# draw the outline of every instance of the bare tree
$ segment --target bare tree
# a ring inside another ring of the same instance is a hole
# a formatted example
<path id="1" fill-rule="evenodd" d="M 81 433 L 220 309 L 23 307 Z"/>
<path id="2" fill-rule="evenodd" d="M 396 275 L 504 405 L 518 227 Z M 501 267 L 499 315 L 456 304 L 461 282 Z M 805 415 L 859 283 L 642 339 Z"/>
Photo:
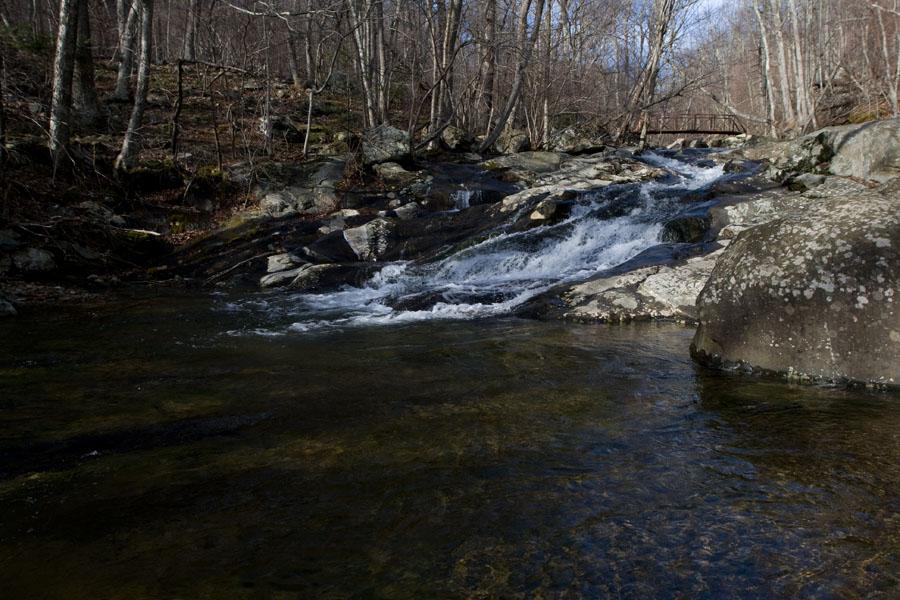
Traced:
<path id="1" fill-rule="evenodd" d="M 535 44 L 540 32 L 544 0 L 522 0 L 520 11 L 516 38 L 518 50 L 518 59 L 512 85 L 504 107 L 492 129 L 479 146 L 479 152 L 484 152 L 496 142 L 506 125 L 518 101 L 527 69 L 529 65 Z M 529 36 L 528 28 L 529 20 L 532 24 L 532 30 Z M 534 14 L 530 15 L 531 4 L 534 4 Z"/>
<path id="2" fill-rule="evenodd" d="M 133 68 L 136 38 L 136 27 L 140 12 L 140 0 L 130 0 L 125 19 L 121 23 L 119 34 L 119 61 L 115 88 L 112 97 L 117 100 L 126 101 L 130 95 L 130 80 Z M 125 0 L 119 5 L 124 6 Z"/>
<path id="3" fill-rule="evenodd" d="M 70 112 L 72 97 L 72 87 L 74 68 L 74 59 L 78 29 L 78 0 L 60 0 L 59 9 L 59 22 L 53 72 L 53 84 L 49 128 L 49 147 L 52 159 L 54 175 L 58 169 L 62 154 L 69 141 L 70 129 Z"/>
<path id="4" fill-rule="evenodd" d="M 102 113 L 96 88 L 93 58 L 93 41 L 91 31 L 90 14 L 88 10 L 88 0 L 78 0 L 78 14 L 77 25 L 78 31 L 74 70 L 74 107 L 79 113 L 82 121 L 93 125 L 99 121 Z"/>
<path id="5" fill-rule="evenodd" d="M 116 159 L 115 166 L 117 170 L 126 170 L 131 169 L 135 166 L 140 145 L 139 132 L 143 119 L 149 86 L 152 55 L 153 21 L 153 0 L 140 0 L 141 22 L 141 51 L 139 60 L 137 84 L 132 112 L 119 154 Z"/>

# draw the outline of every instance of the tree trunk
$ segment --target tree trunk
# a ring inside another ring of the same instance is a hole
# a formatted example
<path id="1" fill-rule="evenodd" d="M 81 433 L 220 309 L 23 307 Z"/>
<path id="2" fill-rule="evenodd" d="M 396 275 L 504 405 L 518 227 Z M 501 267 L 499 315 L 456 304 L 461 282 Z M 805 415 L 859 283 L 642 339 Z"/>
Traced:
<path id="1" fill-rule="evenodd" d="M 7 127 L 6 114 L 4 98 L 6 83 L 5 53 L 2 47 L 0 47 L 0 177 L 5 176 L 6 148 L 7 134 L 6 136 Z"/>
<path id="2" fill-rule="evenodd" d="M 93 59 L 93 47 L 88 0 L 78 0 L 78 32 L 74 71 L 74 105 L 83 122 L 95 125 L 99 122 L 102 113 L 98 99 L 95 83 L 95 77 Z"/>
<path id="3" fill-rule="evenodd" d="M 366 0 L 364 5 L 365 13 L 361 12 L 356 4 L 356 0 L 346 0 L 356 53 L 354 57 L 359 74 L 363 89 L 366 126 L 373 127 L 381 121 L 376 115 L 376 103 L 371 74 L 372 58 L 368 41 L 371 34 L 370 21 L 371 0 Z M 361 20 L 364 16 L 366 21 Z"/>
<path id="4" fill-rule="evenodd" d="M 69 139 L 70 127 L 69 123 L 74 69 L 74 56 L 76 47 L 78 11 L 77 0 L 60 0 L 59 11 L 59 23 L 53 72 L 53 85 L 49 129 L 49 147 L 53 163 L 54 176 L 58 168 L 61 158 Z"/>
<path id="5" fill-rule="evenodd" d="M 535 13 L 532 20 L 533 26 L 532 36 L 528 36 L 527 31 L 532 0 L 523 0 L 517 36 L 520 52 L 511 90 L 504 108 L 493 128 L 479 147 L 479 153 L 483 153 L 495 143 L 505 127 L 510 116 L 518 103 L 522 85 L 541 26 L 544 0 L 535 0 Z"/>
<path id="6" fill-rule="evenodd" d="M 304 89 L 304 84 L 303 79 L 300 73 L 297 58 L 297 51 L 296 42 L 292 31 L 288 30 L 287 35 L 288 59 L 291 76 L 294 87 L 298 90 Z"/>
<path id="7" fill-rule="evenodd" d="M 196 39 L 198 23 L 199 0 L 189 0 L 188 13 L 184 42 L 183 57 L 185 60 L 192 61 L 196 60 Z"/>
<path id="8" fill-rule="evenodd" d="M 760 30 L 761 56 L 761 78 L 766 109 L 766 116 L 768 124 L 768 130 L 770 135 L 777 137 L 774 108 L 775 102 L 770 73 L 771 73 L 771 55 L 769 41 L 768 32 L 762 10 L 759 4 L 759 0 L 755 0 L 753 6 Z"/>
<path id="9" fill-rule="evenodd" d="M 496 71 L 496 0 L 484 0 L 485 7 L 483 16 L 484 24 L 482 35 L 481 62 L 482 76 L 480 90 L 480 104 L 485 112 L 485 131 L 489 130 L 493 112 L 493 91 L 495 83 Z"/>
<path id="10" fill-rule="evenodd" d="M 150 73 L 152 56 L 153 12 L 153 0 L 140 0 L 141 6 L 141 50 L 138 67 L 138 76 L 134 104 L 130 120 L 123 139 L 123 143 L 115 164 L 117 170 L 126 170 L 134 168 L 139 150 L 139 130 L 141 126 L 145 109 L 150 80 Z"/>
<path id="11" fill-rule="evenodd" d="M 550 114 L 551 72 L 552 44 L 552 18 L 553 0 L 547 0 L 547 9 L 545 12 L 545 42 L 543 72 L 542 116 L 541 135 L 541 145 L 545 150 L 549 148 L 551 129 Z"/>
<path id="12" fill-rule="evenodd" d="M 666 39 L 673 19 L 676 6 L 676 0 L 655 0 L 653 12 L 654 23 L 647 61 L 629 97 L 626 109 L 626 114 L 619 132 L 619 137 L 623 136 L 631 126 L 637 113 L 642 123 L 640 135 L 640 149 L 646 144 L 646 134 L 647 109 L 653 102 L 661 62 L 665 49 Z"/>
<path id="13" fill-rule="evenodd" d="M 123 101 L 128 100 L 130 93 L 130 80 L 133 67 L 136 36 L 136 25 L 140 10 L 140 0 L 134 0 L 131 4 L 123 29 L 123 34 L 120 41 L 120 55 L 115 89 L 112 98 Z"/>
<path id="14" fill-rule="evenodd" d="M 771 4 L 774 9 L 776 18 L 775 27 L 775 34 L 779 72 L 780 88 L 784 120 L 792 127 L 796 125 L 796 114 L 791 99 L 789 80 L 788 67 L 783 30 L 783 22 L 781 10 L 780 0 L 770 0 Z"/>

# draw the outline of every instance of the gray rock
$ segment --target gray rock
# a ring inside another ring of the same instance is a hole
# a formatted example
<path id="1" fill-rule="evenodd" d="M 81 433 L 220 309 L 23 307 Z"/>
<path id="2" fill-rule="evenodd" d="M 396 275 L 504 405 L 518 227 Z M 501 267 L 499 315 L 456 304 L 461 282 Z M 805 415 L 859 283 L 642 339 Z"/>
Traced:
<path id="1" fill-rule="evenodd" d="M 117 227 L 125 227 L 125 219 L 124 219 L 98 202 L 94 202 L 87 200 L 77 206 L 84 211 L 90 216 L 96 219 Z"/>
<path id="2" fill-rule="evenodd" d="M 710 254 L 694 258 L 672 266 L 652 266 L 610 277 L 591 280 L 568 288 L 559 296 L 566 307 L 561 316 L 567 319 L 579 321 L 622 322 L 665 319 L 686 322 L 695 322 L 697 317 L 696 300 L 723 250 L 718 250 Z"/>
<path id="3" fill-rule="evenodd" d="M 538 224 L 545 223 L 554 223 L 564 219 L 570 215 L 572 206 L 572 202 L 568 198 L 571 194 L 563 194 L 562 197 L 553 197 L 540 201 L 529 215 L 529 220 Z"/>
<path id="4" fill-rule="evenodd" d="M 823 184 L 826 180 L 826 176 L 824 175 L 808 173 L 803 173 L 789 180 L 789 186 L 792 190 L 801 192 L 806 191 Z"/>
<path id="5" fill-rule="evenodd" d="M 376 261 L 388 251 L 394 226 L 393 222 L 384 218 L 377 218 L 361 226 L 344 230 L 344 238 L 358 258 L 363 261 Z"/>
<path id="6" fill-rule="evenodd" d="M 4 298 L 0 296 L 0 318 L 5 317 L 13 316 L 17 315 L 17 311 L 13 304 Z"/>
<path id="7" fill-rule="evenodd" d="M 822 199 L 801 212 L 789 215 L 745 231 L 726 249 L 699 298 L 700 325 L 691 352 L 698 361 L 712 366 L 760 370 L 816 380 L 839 381 L 847 380 L 896 386 L 900 379 L 900 196 L 895 190 L 883 194 L 867 192 L 848 198 Z"/>
<path id="8" fill-rule="evenodd" d="M 555 132 L 550 136 L 549 143 L 549 150 L 571 154 L 578 154 L 602 150 L 605 146 L 602 136 L 598 134 L 581 130 L 575 127 L 571 127 Z"/>
<path id="9" fill-rule="evenodd" d="M 259 118 L 259 131 L 264 137 L 278 139 L 282 139 L 288 143 L 296 144 L 304 142 L 304 134 L 294 124 L 288 117 L 284 116 L 276 115 L 277 116 L 263 117 Z"/>
<path id="10" fill-rule="evenodd" d="M 900 175 L 900 119 L 890 119 L 861 124 L 826 128 L 794 140 L 753 147 L 744 151 L 749 159 L 768 159 L 773 163 L 768 174 L 774 179 L 781 180 L 799 173 L 831 174 L 881 182 L 885 182 Z"/>
<path id="11" fill-rule="evenodd" d="M 679 138 L 667 146 L 667 149 L 672 150 L 683 150 L 686 146 L 686 140 L 683 138 Z"/>
<path id="12" fill-rule="evenodd" d="M 345 163 L 340 160 L 327 160 L 313 165 L 300 168 L 282 164 L 279 171 L 257 191 L 261 198 L 259 205 L 261 211 L 273 217 L 282 217 L 294 214 L 324 214 L 337 210 L 340 200 L 337 189 L 338 183 L 342 180 Z"/>
<path id="13" fill-rule="evenodd" d="M 393 209 L 394 214 L 401 220 L 409 220 L 415 218 L 421 211 L 421 207 L 415 202 L 410 202 Z"/>
<path id="14" fill-rule="evenodd" d="M 702 241 L 706 236 L 710 226 L 711 221 L 710 217 L 703 215 L 690 215 L 686 216 L 677 217 L 665 223 L 661 237 L 662 241 L 680 243 L 697 243 Z"/>
<path id="15" fill-rule="evenodd" d="M 306 262 L 294 254 L 290 253 L 282 253 L 275 255 L 269 256 L 267 260 L 267 273 L 275 273 L 287 270 L 302 264 Z"/>
<path id="16" fill-rule="evenodd" d="M 14 266 L 20 271 L 24 273 L 42 273 L 52 271 L 56 268 L 56 264 L 52 254 L 45 250 L 37 248 L 28 248 L 20 251 L 13 254 L 12 259 Z"/>
<path id="17" fill-rule="evenodd" d="M 498 169 L 502 168 L 509 169 L 528 175 L 547 173 L 558 170 L 563 162 L 564 155 L 556 152 L 535 151 L 533 152 L 523 152 L 502 156 L 483 162 L 483 166 L 488 169 Z"/>
<path id="18" fill-rule="evenodd" d="M 520 153 L 528 150 L 532 146 L 527 132 L 519 130 L 505 130 L 498 138 L 493 147 L 494 152 L 498 154 L 509 154 Z"/>
<path id="19" fill-rule="evenodd" d="M 282 217 L 297 213 L 297 210 L 294 205 L 294 198 L 285 193 L 279 192 L 270 192 L 263 197 L 259 204 L 260 209 L 268 215 L 276 217 Z"/>
<path id="20" fill-rule="evenodd" d="M 398 164 L 393 162 L 387 162 L 374 165 L 373 170 L 380 178 L 390 182 L 405 182 L 416 178 L 417 173 L 408 171 Z"/>
<path id="21" fill-rule="evenodd" d="M 0 250 L 16 250 L 21 244 L 21 236 L 14 231 L 9 229 L 0 230 Z"/>
<path id="22" fill-rule="evenodd" d="M 365 166 L 369 166 L 379 163 L 400 161 L 409 155 L 410 143 L 408 132 L 386 125 L 379 126 L 366 130 L 363 134 L 360 148 L 362 161 Z"/>
<path id="23" fill-rule="evenodd" d="M 318 230 L 319 234 L 326 235 L 338 231 L 342 231 L 346 226 L 346 220 L 360 215 L 359 211 L 352 209 L 342 209 L 331 214 L 324 220 Z"/>
<path id="24" fill-rule="evenodd" d="M 554 153 L 545 153 L 525 153 L 525 157 L 548 156 L 548 161 L 541 160 L 537 164 L 544 172 L 516 171 L 531 185 L 521 191 L 504 197 L 499 210 L 504 213 L 518 210 L 552 196 L 560 197 L 567 192 L 595 190 L 617 183 L 631 183 L 663 176 L 666 172 L 629 158 L 616 158 L 599 154 L 571 157 Z M 486 167 L 499 167 L 506 164 L 506 159 L 519 161 L 519 154 L 514 157 L 502 157 L 485 163 Z M 556 160 L 559 160 L 559 168 L 553 169 Z M 525 166 L 525 162 L 518 165 Z"/>
<path id="25" fill-rule="evenodd" d="M 463 130 L 452 125 L 445 128 L 441 133 L 441 141 L 448 150 L 455 151 L 459 151 L 470 147 L 474 140 L 472 136 Z"/>
<path id="26" fill-rule="evenodd" d="M 372 271 L 370 265 L 356 264 L 308 264 L 295 269 L 265 276 L 259 281 L 262 288 L 283 287 L 306 292 L 319 292 L 329 289 L 333 289 L 345 284 L 360 285 L 371 275 Z"/>

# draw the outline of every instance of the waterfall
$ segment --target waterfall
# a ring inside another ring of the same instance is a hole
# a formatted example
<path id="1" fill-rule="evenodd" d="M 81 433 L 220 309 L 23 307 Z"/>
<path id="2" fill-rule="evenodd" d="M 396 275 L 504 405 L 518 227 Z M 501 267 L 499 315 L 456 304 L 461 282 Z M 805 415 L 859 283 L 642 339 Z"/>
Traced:
<path id="1" fill-rule="evenodd" d="M 649 153 L 641 159 L 674 172 L 677 181 L 617 185 L 582 195 L 565 220 L 556 224 L 515 232 L 498 231 L 487 239 L 430 264 L 403 262 L 387 264 L 362 287 L 351 287 L 325 294 L 293 293 L 268 301 L 265 310 L 274 310 L 293 320 L 290 329 L 300 331 L 336 326 L 400 323 L 433 319 L 466 319 L 506 314 L 528 300 L 560 283 L 577 282 L 622 264 L 657 244 L 664 223 L 684 207 L 677 200 L 686 193 L 708 185 L 723 175 L 721 166 L 705 168 Z M 474 192 L 464 189 L 456 192 L 453 197 L 459 210 L 467 208 Z"/>

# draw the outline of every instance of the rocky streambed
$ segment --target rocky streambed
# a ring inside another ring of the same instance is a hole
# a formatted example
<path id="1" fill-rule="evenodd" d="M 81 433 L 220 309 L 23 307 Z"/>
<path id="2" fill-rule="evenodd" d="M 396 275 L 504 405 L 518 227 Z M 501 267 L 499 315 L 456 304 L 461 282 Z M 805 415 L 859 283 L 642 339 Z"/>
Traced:
<path id="1" fill-rule="evenodd" d="M 898 292 L 900 195 L 892 175 L 900 172 L 892 142 L 897 135 L 897 120 L 829 130 L 782 144 L 731 142 L 737 149 L 703 150 L 683 144 L 637 155 L 626 149 L 607 148 L 576 155 L 554 152 L 523 152 L 491 158 L 459 153 L 427 162 L 411 161 L 391 137 L 364 145 L 358 159 L 333 158 L 301 164 L 234 165 L 227 177 L 250 191 L 253 205 L 221 229 L 182 247 L 152 271 L 155 278 L 185 281 L 205 289 L 244 291 L 222 303 L 222 309 L 247 314 L 247 332 L 273 334 L 340 327 L 510 315 L 600 323 L 670 320 L 699 326 L 692 355 L 707 365 L 733 370 L 776 373 L 800 380 L 856 382 L 893 387 L 900 379 L 900 320 L 893 300 Z M 42 259 L 41 250 L 26 249 L 13 256 L 17 262 Z"/>

